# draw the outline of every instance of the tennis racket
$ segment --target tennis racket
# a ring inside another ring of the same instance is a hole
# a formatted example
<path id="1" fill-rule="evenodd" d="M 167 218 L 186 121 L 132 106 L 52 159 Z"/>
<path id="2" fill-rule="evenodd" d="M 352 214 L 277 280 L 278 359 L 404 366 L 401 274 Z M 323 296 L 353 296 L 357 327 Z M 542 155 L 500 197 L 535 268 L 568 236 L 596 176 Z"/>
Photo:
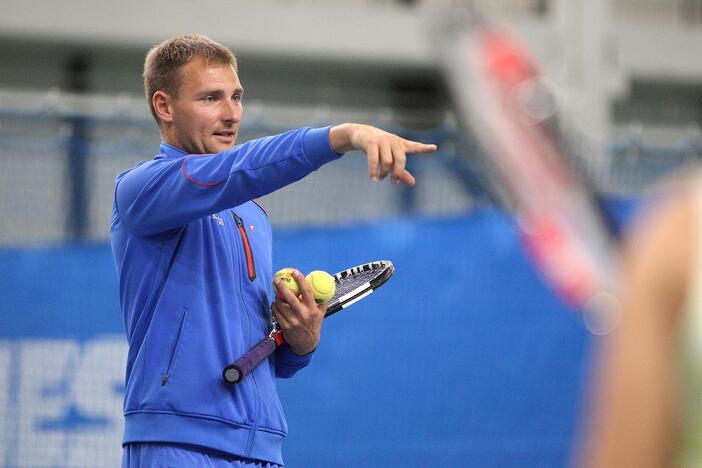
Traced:
<path id="1" fill-rule="evenodd" d="M 394 272 L 393 263 L 387 260 L 381 260 L 360 265 L 337 273 L 333 275 L 335 283 L 335 294 L 329 302 L 325 315 L 326 318 L 348 307 L 366 297 L 389 280 Z M 278 324 L 274 321 L 272 330 L 269 335 L 234 362 L 225 367 L 223 371 L 223 378 L 227 383 L 235 384 L 239 382 L 262 362 L 272 354 L 284 341 L 283 333 Z"/>
<path id="2" fill-rule="evenodd" d="M 515 212 L 521 237 L 528 255 L 544 278 L 567 303 L 583 311 L 586 326 L 594 333 L 603 334 L 611 331 L 617 322 L 618 302 L 613 294 L 616 259 L 614 241 L 592 190 L 584 179 L 579 177 L 573 166 L 574 160 L 568 153 L 557 132 L 556 103 L 535 61 L 521 41 L 502 28 L 490 25 L 475 15 L 462 16 L 454 14 L 439 21 L 434 34 L 442 68 L 454 103 L 460 127 L 463 131 L 475 135 L 486 157 L 486 163 Z"/>

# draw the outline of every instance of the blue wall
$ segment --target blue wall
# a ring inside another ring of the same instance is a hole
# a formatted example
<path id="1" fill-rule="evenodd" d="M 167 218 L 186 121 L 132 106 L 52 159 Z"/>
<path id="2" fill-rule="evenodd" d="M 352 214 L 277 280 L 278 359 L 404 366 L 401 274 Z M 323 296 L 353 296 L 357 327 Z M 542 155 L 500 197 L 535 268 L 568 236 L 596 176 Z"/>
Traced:
<path id="1" fill-rule="evenodd" d="M 289 381 L 280 381 L 279 388 L 288 417 L 290 433 L 283 450 L 289 467 L 384 467 L 471 466 L 480 467 L 565 466 L 572 441 L 589 340 L 578 316 L 552 296 L 524 258 L 511 222 L 501 213 L 484 210 L 456 220 L 397 219 L 347 228 L 314 228 L 275 232 L 274 267 L 295 266 L 302 270 L 321 269 L 335 271 L 370 260 L 387 258 L 394 262 L 397 274 L 383 289 L 325 323 L 322 342 L 310 366 Z M 78 437 L 87 423 L 93 432 L 106 429 L 107 440 L 81 442 L 114 446 L 120 415 L 114 404 L 121 396 L 119 362 L 102 389 L 113 403 L 102 407 L 82 402 L 77 378 L 66 384 L 65 395 L 53 406 L 54 418 L 34 418 L 27 427 L 15 420 L 30 417 L 1 407 L 19 401 L 27 371 L 25 343 L 75 343 L 78 358 L 54 359 L 69 371 L 56 372 L 56 379 L 71 372 L 82 373 L 86 353 L 100 354 L 96 341 L 120 344 L 122 329 L 114 268 L 108 244 L 33 250 L 0 250 L 0 374 L 6 385 L 0 392 L 0 414 L 7 413 L 11 421 L 5 433 L 0 427 L 0 461 L 11 467 L 26 457 L 13 426 L 34 428 L 36 438 L 46 429 Z M 59 463 L 80 456 L 66 450 L 55 456 Z M 43 387 L 35 392 L 44 399 L 53 396 Z M 55 444 L 80 443 L 66 437 Z M 9 363 L 3 371 L 3 349 Z M 93 417 L 103 410 L 103 419 Z"/>

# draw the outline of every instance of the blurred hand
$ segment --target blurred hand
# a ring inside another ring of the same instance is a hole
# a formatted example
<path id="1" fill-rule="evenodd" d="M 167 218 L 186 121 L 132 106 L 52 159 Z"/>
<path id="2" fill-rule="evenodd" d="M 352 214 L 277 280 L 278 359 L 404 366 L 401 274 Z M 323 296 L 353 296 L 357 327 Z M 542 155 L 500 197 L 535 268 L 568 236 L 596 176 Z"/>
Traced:
<path id="1" fill-rule="evenodd" d="M 348 123 L 333 127 L 330 131 L 330 144 L 337 153 L 343 153 L 353 150 L 360 150 L 367 154 L 368 162 L 368 171 L 371 181 L 383 180 L 390 174 L 392 182 L 396 184 L 401 183 L 411 186 L 415 185 L 415 179 L 410 172 L 405 169 L 407 153 L 431 153 L 437 151 L 437 146 L 433 144 L 425 144 L 408 140 L 375 127 L 359 124 Z"/>
<path id="2" fill-rule="evenodd" d="M 292 274 L 298 285 L 301 295 L 300 299 L 286 287 L 282 283 L 277 277 L 273 281 L 278 292 L 272 307 L 273 316 L 281 327 L 285 340 L 295 354 L 305 355 L 313 351 L 319 342 L 322 323 L 327 308 L 326 304 L 316 304 L 313 291 L 302 274 L 295 269 Z"/>

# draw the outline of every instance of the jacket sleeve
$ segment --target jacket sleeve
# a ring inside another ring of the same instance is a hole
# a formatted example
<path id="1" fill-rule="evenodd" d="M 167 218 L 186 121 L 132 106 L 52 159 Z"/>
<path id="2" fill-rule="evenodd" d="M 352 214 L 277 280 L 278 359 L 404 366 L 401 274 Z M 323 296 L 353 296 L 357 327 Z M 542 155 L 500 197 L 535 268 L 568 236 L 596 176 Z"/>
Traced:
<path id="1" fill-rule="evenodd" d="M 189 155 L 178 158 L 156 159 L 140 165 L 123 175 L 116 183 L 115 204 L 121 220 L 130 230 L 141 235 L 152 235 L 183 226 L 194 220 L 223 210 L 272 192 L 296 181 L 325 164 L 341 156 L 331 149 L 328 137 L 329 127 L 316 129 L 304 128 L 290 131 L 282 134 L 251 141 L 227 151 L 212 155 Z"/>
<path id="2" fill-rule="evenodd" d="M 296 372 L 305 367 L 311 362 L 314 351 L 313 351 L 306 355 L 302 356 L 296 354 L 292 351 L 287 343 L 283 343 L 276 351 L 275 356 L 275 375 L 279 378 L 291 378 Z"/>

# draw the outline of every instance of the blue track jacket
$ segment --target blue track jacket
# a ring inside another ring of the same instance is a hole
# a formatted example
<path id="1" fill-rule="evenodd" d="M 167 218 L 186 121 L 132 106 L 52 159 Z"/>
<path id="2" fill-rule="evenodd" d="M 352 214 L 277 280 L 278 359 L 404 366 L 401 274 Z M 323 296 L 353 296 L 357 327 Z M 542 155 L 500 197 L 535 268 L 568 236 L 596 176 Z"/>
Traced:
<path id="1" fill-rule="evenodd" d="M 285 345 L 235 387 L 224 383 L 221 370 L 268 334 L 271 320 L 272 283 L 271 228 L 266 213 L 252 200 L 298 180 L 338 156 L 329 144 L 329 128 L 314 129 L 304 128 L 252 141 L 215 155 L 191 155 L 162 142 L 159 155 L 117 176 L 111 228 L 111 244 L 119 278 L 120 298 L 129 347 L 126 374 L 124 442 L 167 442 L 199 445 L 243 457 L 282 464 L 281 443 L 288 430 L 275 385 L 275 377 L 289 377 L 309 363 L 311 356 L 297 356 Z"/>

